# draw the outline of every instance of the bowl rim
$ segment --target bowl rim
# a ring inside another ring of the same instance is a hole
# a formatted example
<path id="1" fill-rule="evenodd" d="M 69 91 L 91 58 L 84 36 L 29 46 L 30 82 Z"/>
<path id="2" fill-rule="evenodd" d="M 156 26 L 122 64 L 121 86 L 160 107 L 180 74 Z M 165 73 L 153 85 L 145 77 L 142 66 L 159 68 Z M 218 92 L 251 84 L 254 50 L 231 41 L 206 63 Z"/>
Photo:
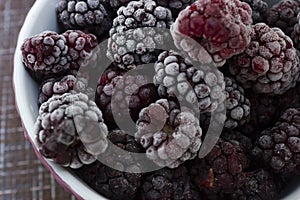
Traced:
<path id="1" fill-rule="evenodd" d="M 20 48 L 25 38 L 32 36 L 33 28 L 35 27 L 34 24 L 40 20 L 39 15 L 42 11 L 44 16 L 49 16 L 53 15 L 53 10 L 56 6 L 56 3 L 60 0 L 36 0 L 33 5 L 30 9 L 26 16 L 23 24 L 18 35 L 17 43 L 14 55 L 13 62 L 13 68 L 12 81 L 13 89 L 15 97 L 14 99 L 17 112 L 21 119 L 21 123 L 25 138 L 30 142 L 36 155 L 43 165 L 49 170 L 52 175 L 61 186 L 72 194 L 78 199 L 95 199 L 106 200 L 106 198 L 99 194 L 82 180 L 65 168 L 53 162 L 46 159 L 40 154 L 35 140 L 33 131 L 34 127 L 28 124 L 28 119 L 26 119 L 26 113 L 24 113 L 28 111 L 28 106 L 22 104 L 23 96 L 18 85 L 20 84 L 19 78 L 20 74 L 19 75 L 20 70 L 25 70 L 22 63 L 22 54 Z M 38 30 L 35 34 L 39 33 Z"/>

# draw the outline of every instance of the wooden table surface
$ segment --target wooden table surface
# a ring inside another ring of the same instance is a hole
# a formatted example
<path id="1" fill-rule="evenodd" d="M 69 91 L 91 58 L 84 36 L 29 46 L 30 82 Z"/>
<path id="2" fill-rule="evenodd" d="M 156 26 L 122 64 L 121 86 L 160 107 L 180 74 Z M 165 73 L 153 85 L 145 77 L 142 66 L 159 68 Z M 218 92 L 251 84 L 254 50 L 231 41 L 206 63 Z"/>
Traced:
<path id="1" fill-rule="evenodd" d="M 37 158 L 33 151 L 29 142 L 25 140 L 19 117 L 14 104 L 14 94 L 12 86 L 13 56 L 19 31 L 23 23 L 25 17 L 35 0 L 0 0 L 0 87 L 0 200 L 29 199 L 27 200 L 45 199 L 66 200 L 75 198 L 62 188 L 42 165 Z"/>

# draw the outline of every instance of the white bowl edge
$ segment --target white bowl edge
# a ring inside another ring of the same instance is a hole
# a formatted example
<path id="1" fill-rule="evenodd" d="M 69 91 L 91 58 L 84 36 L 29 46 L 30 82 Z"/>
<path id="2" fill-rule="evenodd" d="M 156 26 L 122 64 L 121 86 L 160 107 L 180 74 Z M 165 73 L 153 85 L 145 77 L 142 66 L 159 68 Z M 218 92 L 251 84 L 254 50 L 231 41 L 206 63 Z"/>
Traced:
<path id="1" fill-rule="evenodd" d="M 53 162 L 46 159 L 39 154 L 37 144 L 35 140 L 35 135 L 33 129 L 36 118 L 38 114 L 37 100 L 38 92 L 38 86 L 33 79 L 29 76 L 22 63 L 22 56 L 20 48 L 25 38 L 41 33 L 42 31 L 49 30 L 57 31 L 58 30 L 55 13 L 55 5 L 60 0 L 36 0 L 36 1 L 28 13 L 19 34 L 16 48 L 14 58 L 13 81 L 13 85 L 15 96 L 15 102 L 17 110 L 21 118 L 25 136 L 31 143 L 36 154 L 42 163 L 52 174 L 55 178 L 62 186 L 73 194 L 79 199 L 95 199 L 104 200 L 106 199 L 91 188 L 85 183 L 70 172 L 65 168 Z"/>

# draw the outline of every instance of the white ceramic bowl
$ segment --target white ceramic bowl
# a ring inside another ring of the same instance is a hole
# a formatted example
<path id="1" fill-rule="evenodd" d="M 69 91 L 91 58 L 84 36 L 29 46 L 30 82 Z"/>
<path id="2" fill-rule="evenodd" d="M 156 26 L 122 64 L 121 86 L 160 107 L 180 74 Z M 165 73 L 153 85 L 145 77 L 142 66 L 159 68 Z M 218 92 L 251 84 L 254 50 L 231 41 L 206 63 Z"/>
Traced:
<path id="1" fill-rule="evenodd" d="M 13 81 L 15 96 L 16 106 L 22 121 L 25 136 L 31 143 L 36 154 L 43 164 L 43 165 L 47 167 L 59 183 L 73 194 L 79 199 L 104 200 L 106 199 L 95 191 L 65 168 L 45 159 L 38 151 L 36 142 L 35 141 L 35 135 L 33 131 L 34 124 L 38 113 L 37 101 L 38 91 L 38 86 L 23 67 L 20 47 L 25 38 L 32 36 L 46 30 L 58 31 L 58 26 L 56 20 L 55 8 L 56 4 L 59 0 L 37 0 L 29 12 L 26 18 L 23 26 L 20 32 L 14 58 L 14 64 Z M 293 189 L 282 199 L 291 200 L 300 200 L 300 189 Z M 271 5 L 278 0 L 266 0 Z"/>
<path id="2" fill-rule="evenodd" d="M 78 199 L 105 200 L 105 198 L 96 192 L 81 180 L 64 168 L 52 162 L 47 160 L 38 152 L 37 145 L 35 141 L 35 135 L 33 131 L 34 124 L 38 113 L 37 101 L 38 93 L 38 86 L 23 67 L 22 60 L 22 55 L 20 49 L 20 47 L 25 38 L 41 33 L 42 31 L 49 30 L 57 31 L 58 29 L 56 18 L 55 8 L 56 4 L 59 0 L 37 0 L 29 12 L 27 16 L 20 32 L 15 53 L 14 62 L 13 82 L 15 95 L 15 101 L 17 109 L 21 118 L 25 136 L 31 143 L 36 154 L 46 168 L 47 167 L 58 182 L 66 189 L 76 196 Z"/>

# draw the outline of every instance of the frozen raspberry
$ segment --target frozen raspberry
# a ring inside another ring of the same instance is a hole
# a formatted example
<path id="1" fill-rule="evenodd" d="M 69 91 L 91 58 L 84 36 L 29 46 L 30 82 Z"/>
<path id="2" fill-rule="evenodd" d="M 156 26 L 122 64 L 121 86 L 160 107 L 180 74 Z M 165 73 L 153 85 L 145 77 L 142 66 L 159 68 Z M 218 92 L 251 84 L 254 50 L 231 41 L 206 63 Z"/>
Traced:
<path id="1" fill-rule="evenodd" d="M 224 102 L 225 96 L 224 92 L 225 84 L 223 74 L 217 70 L 211 70 L 211 67 L 207 65 L 198 66 L 194 66 L 189 60 L 182 57 L 177 53 L 171 50 L 162 52 L 158 57 L 158 59 L 155 64 L 155 71 L 154 82 L 159 88 L 159 92 L 160 96 L 166 98 L 166 96 L 176 96 L 179 101 L 185 103 L 192 105 L 198 104 L 198 107 L 201 112 L 208 111 L 212 111 L 216 109 L 220 103 Z"/>
<path id="2" fill-rule="evenodd" d="M 249 121 L 250 115 L 250 103 L 249 99 L 245 97 L 245 93 L 243 88 L 237 84 L 235 80 L 233 78 L 229 77 L 225 77 L 225 91 L 226 99 L 225 103 L 226 111 L 226 119 L 224 125 L 225 128 L 232 129 L 242 126 L 244 124 Z M 204 113 L 204 116 L 201 117 L 201 125 L 204 123 L 205 126 L 208 126 L 210 122 L 211 113 Z"/>
<path id="3" fill-rule="evenodd" d="M 159 200 L 163 199 L 190 200 L 201 200 L 199 193 L 191 181 L 190 175 L 189 174 L 187 168 L 183 166 L 179 166 L 178 168 L 174 169 L 170 169 L 164 168 L 153 173 L 147 176 L 141 188 L 141 195 L 143 200 Z"/>
<path id="4" fill-rule="evenodd" d="M 50 31 L 45 31 L 41 33 L 25 39 L 25 40 L 21 47 L 22 54 L 23 58 L 23 62 L 26 68 L 34 79 L 40 82 L 46 79 L 59 76 L 66 74 L 70 72 L 70 64 L 67 59 L 68 47 L 66 43 L 66 39 L 61 35 L 57 34 L 56 32 Z"/>
<path id="5" fill-rule="evenodd" d="M 180 110 L 175 102 L 165 99 L 161 99 L 151 104 L 147 107 L 141 110 L 137 124 L 137 131 L 135 135 L 136 140 L 145 148 L 147 157 L 159 166 L 172 168 L 176 168 L 185 161 L 195 158 L 201 145 L 201 137 L 202 131 L 199 125 L 199 121 L 191 111 L 183 108 Z"/>
<path id="6" fill-rule="evenodd" d="M 125 7 L 121 7 L 118 11 L 118 15 L 113 22 L 113 27 L 110 31 L 110 38 L 108 42 L 108 47 L 107 56 L 121 68 L 127 70 L 136 68 L 138 65 L 150 63 L 155 61 L 163 45 L 171 44 L 168 40 L 171 40 L 168 30 L 173 21 L 171 11 L 164 7 L 158 6 L 153 0 L 141 0 L 139 1 L 132 1 Z"/>
<path id="7" fill-rule="evenodd" d="M 101 160 L 94 163 L 90 165 L 85 165 L 75 171 L 76 174 L 81 178 L 90 186 L 96 191 L 108 198 L 114 200 L 130 200 L 135 198 L 142 183 L 143 174 L 138 172 L 140 171 L 138 162 L 141 162 L 128 155 L 125 157 L 121 157 L 115 154 L 111 154 L 110 151 L 111 145 L 115 145 L 119 148 L 123 149 L 127 151 L 137 153 L 141 152 L 141 148 L 139 144 L 135 142 L 134 137 L 130 136 L 125 132 L 120 130 L 113 130 L 108 134 L 108 138 L 112 143 L 108 146 L 108 150 L 103 154 L 101 156 L 102 159 L 106 159 L 108 163 L 110 159 L 117 159 L 115 166 L 119 169 L 126 169 L 135 173 L 129 173 L 111 168 L 100 162 Z"/>
<path id="8" fill-rule="evenodd" d="M 254 31 L 250 43 L 247 47 L 244 52 L 230 59 L 229 68 L 230 71 L 242 85 L 245 88 L 250 88 L 257 93 L 272 94 L 282 94 L 290 88 L 294 87 L 299 77 L 299 60 L 296 49 L 293 46 L 293 41 L 278 28 L 269 28 L 265 23 L 258 23 L 253 25 Z"/>
<path id="9" fill-rule="evenodd" d="M 218 142 L 211 151 L 205 158 L 201 159 L 197 158 L 189 162 L 188 166 L 188 170 L 190 171 L 192 179 L 199 190 L 205 192 L 205 196 L 210 197 L 219 195 L 219 193 L 230 193 L 234 191 L 237 187 L 237 181 L 240 175 L 244 173 L 245 170 L 248 166 L 248 159 L 245 153 L 238 142 L 234 140 L 225 141 L 220 138 Z M 212 198 L 215 199 L 221 199 L 219 198 Z"/>
<path id="10" fill-rule="evenodd" d="M 297 16 L 297 23 L 294 25 L 293 30 L 291 33 L 291 38 L 293 41 L 295 49 L 296 47 L 298 51 L 299 49 L 300 51 L 300 12 Z"/>
<path id="11" fill-rule="evenodd" d="M 279 197 L 278 193 L 279 194 L 276 182 L 272 174 L 267 171 L 262 169 L 262 170 L 247 172 L 239 177 L 238 183 L 238 187 L 233 193 L 229 195 L 228 199 L 235 200 L 242 200 L 240 199 L 247 200 L 271 200 L 278 199 Z"/>
<path id="12" fill-rule="evenodd" d="M 107 9 L 99 0 L 60 0 L 57 4 L 56 9 L 58 22 L 62 25 L 65 30 L 72 29 L 77 29 L 89 32 L 97 36 L 100 42 L 108 36 L 108 32 L 112 25 L 112 17 L 111 10 Z"/>
<path id="13" fill-rule="evenodd" d="M 268 9 L 268 5 L 266 1 L 262 0 L 242 0 L 240 1 L 248 3 L 252 10 L 252 16 L 253 24 L 260 22 L 262 22 L 264 20 L 263 17 L 267 11 Z"/>
<path id="14" fill-rule="evenodd" d="M 142 75 L 124 74 L 126 73 L 118 68 L 113 68 L 103 73 L 98 82 L 96 93 L 95 100 L 97 104 L 100 109 L 104 113 L 104 117 L 105 121 L 113 127 L 116 125 L 115 118 L 116 116 L 120 119 L 128 120 L 127 117 L 129 112 L 131 118 L 135 122 L 138 118 L 140 110 L 145 107 L 156 101 L 158 98 L 157 88 L 152 84 L 147 84 L 152 81 L 150 81 L 149 77 Z"/>
<path id="15" fill-rule="evenodd" d="M 106 126 L 103 121 L 101 112 L 93 101 L 89 100 L 87 95 L 80 93 L 75 94 L 67 93 L 63 93 L 65 94 L 52 96 L 49 100 L 42 104 L 39 110 L 39 115 L 35 124 L 36 140 L 38 144 L 40 153 L 47 158 L 52 160 L 57 163 L 67 167 L 68 166 L 72 168 L 78 168 L 85 164 L 90 164 L 96 160 L 97 156 L 105 151 L 107 147 L 107 141 L 106 136 L 108 131 Z"/>
<path id="16" fill-rule="evenodd" d="M 98 41 L 96 37 L 93 34 L 85 33 L 79 30 L 68 30 L 62 34 L 65 38 L 66 39 L 66 43 L 68 46 L 68 51 L 67 56 L 70 63 L 70 68 L 73 70 L 82 72 L 85 71 L 87 72 L 91 69 L 98 67 L 97 62 L 97 60 L 100 55 L 100 49 L 98 45 Z"/>
<path id="17" fill-rule="evenodd" d="M 276 27 L 280 28 L 283 32 L 289 36 L 291 36 L 292 31 L 294 26 L 297 22 L 297 15 L 300 11 L 300 1 L 298 0 L 281 0 L 271 7 L 271 8 L 266 14 L 266 18 L 265 20 L 270 27 Z"/>
<path id="18" fill-rule="evenodd" d="M 76 77 L 72 75 L 67 75 L 60 78 L 55 78 L 47 79 L 46 81 L 42 82 L 39 89 L 40 90 L 39 92 L 38 105 L 40 105 L 45 102 L 54 95 L 60 95 L 66 93 L 77 93 L 79 92 L 87 94 L 90 97 L 94 96 L 94 90 L 90 87 L 88 85 L 88 80 L 84 77 Z"/>
<path id="19" fill-rule="evenodd" d="M 228 58 L 229 58 L 244 51 L 245 47 L 249 44 L 252 30 L 251 26 L 252 22 L 251 16 L 252 12 L 250 6 L 246 3 L 235 0 L 228 1 L 226 0 L 200 0 L 202 1 L 197 1 L 190 6 L 181 11 L 173 26 L 171 31 L 176 47 L 188 53 L 190 57 L 201 62 L 206 63 L 214 62 L 218 66 L 222 66 Z"/>
<path id="20" fill-rule="evenodd" d="M 300 158 L 300 136 L 299 138 L 300 132 L 299 128 L 300 126 L 300 108 L 290 108 L 285 111 L 281 116 L 279 120 L 275 125 L 275 126 L 262 132 L 256 141 L 256 144 L 253 150 L 253 154 L 256 160 L 256 163 L 262 163 L 271 170 L 275 172 L 283 175 L 292 174 L 299 174 Z"/>

